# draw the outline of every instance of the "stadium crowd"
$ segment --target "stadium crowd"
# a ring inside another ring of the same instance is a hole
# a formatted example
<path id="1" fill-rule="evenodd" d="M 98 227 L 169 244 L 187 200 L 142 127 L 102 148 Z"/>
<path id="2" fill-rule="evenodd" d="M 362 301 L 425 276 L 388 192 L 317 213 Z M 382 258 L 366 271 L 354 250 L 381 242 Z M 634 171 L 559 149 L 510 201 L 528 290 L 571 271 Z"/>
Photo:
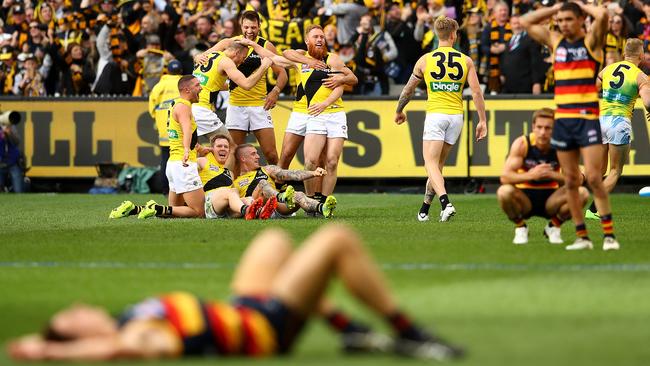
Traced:
<path id="1" fill-rule="evenodd" d="M 547 0 L 514 0 L 507 2 L 492 0 L 429 0 L 425 1 L 343 0 L 283 0 L 279 1 L 197 0 L 64 0 L 35 1 L 3 0 L 0 10 L 2 33 L 0 37 L 0 82 L 2 95 L 27 96 L 114 95 L 146 96 L 166 71 L 166 66 L 173 58 L 181 62 L 185 73 L 192 73 L 193 58 L 219 41 L 240 33 L 237 17 L 245 9 L 256 9 L 263 18 L 262 36 L 271 21 L 280 22 L 279 37 L 289 39 L 291 30 L 286 24 L 296 23 L 303 27 L 312 23 L 323 24 L 329 49 L 337 53 L 359 78 L 359 84 L 346 92 L 365 95 L 389 94 L 389 84 L 405 84 L 418 57 L 437 47 L 438 42 L 432 29 L 433 21 L 442 14 L 455 19 L 462 25 L 455 48 L 471 57 L 476 65 L 480 80 L 490 93 L 551 93 L 554 89 L 549 50 L 532 40 L 519 23 L 519 15 L 551 3 Z M 644 40 L 646 52 L 650 41 L 650 0 L 602 1 L 611 14 L 606 44 L 607 64 L 620 60 L 626 37 L 636 36 Z M 283 48 L 305 46 L 303 42 L 292 43 Z M 293 90 L 284 89 L 286 95 Z"/>

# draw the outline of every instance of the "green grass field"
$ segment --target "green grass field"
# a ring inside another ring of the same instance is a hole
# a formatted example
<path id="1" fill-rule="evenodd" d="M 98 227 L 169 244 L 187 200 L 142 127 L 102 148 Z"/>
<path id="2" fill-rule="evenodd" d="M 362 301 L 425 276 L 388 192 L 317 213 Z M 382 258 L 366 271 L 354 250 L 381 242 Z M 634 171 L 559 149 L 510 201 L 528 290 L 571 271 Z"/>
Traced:
<path id="1" fill-rule="evenodd" d="M 540 219 L 529 220 L 530 242 L 526 247 L 512 245 L 513 226 L 499 210 L 494 195 L 467 196 L 451 195 L 459 213 L 450 223 L 418 223 L 415 218 L 421 195 L 340 195 L 336 219 L 358 228 L 376 259 L 381 263 L 404 308 L 425 325 L 468 349 L 469 356 L 458 365 L 647 365 L 650 355 L 650 250 L 647 245 L 648 201 L 632 195 L 612 196 L 616 232 L 623 249 L 617 252 L 603 252 L 599 223 L 587 222 L 596 248 L 587 252 L 566 252 L 562 246 L 550 246 L 540 234 L 545 223 Z M 226 298 L 231 272 L 247 243 L 260 230 L 273 225 L 288 229 L 298 242 L 326 221 L 299 216 L 289 220 L 266 222 L 138 219 L 107 220 L 108 212 L 127 196 L 51 195 L 0 195 L 0 344 L 17 335 L 40 329 L 50 314 L 76 300 L 104 305 L 117 314 L 126 305 L 148 296 L 172 290 L 187 290 L 206 298 Z M 346 357 L 337 350 L 338 338 L 319 321 L 312 321 L 291 358 L 270 361 L 275 364 L 413 364 L 418 362 L 389 356 Z M 366 312 L 337 283 L 330 290 L 345 310 L 387 332 L 381 320 Z M 562 227 L 565 242 L 573 241 L 573 227 L 569 222 Z M 128 196 L 132 200 L 144 203 L 150 196 Z M 168 364 L 215 362 L 193 359 Z M 0 364 L 11 364 L 3 351 Z M 227 361 L 241 364 L 245 359 Z"/>

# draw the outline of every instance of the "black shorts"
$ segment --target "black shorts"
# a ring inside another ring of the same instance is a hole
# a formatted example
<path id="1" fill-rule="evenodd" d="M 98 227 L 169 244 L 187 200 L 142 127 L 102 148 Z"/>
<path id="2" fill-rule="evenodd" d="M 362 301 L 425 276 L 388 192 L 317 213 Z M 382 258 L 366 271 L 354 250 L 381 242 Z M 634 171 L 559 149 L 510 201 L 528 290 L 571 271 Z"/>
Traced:
<path id="1" fill-rule="evenodd" d="M 575 150 L 584 147 L 597 144 L 602 144 L 602 134 L 599 119 L 593 120 L 578 118 L 557 118 L 555 121 L 551 140 L 551 144 L 556 150 L 566 151 Z"/>
<path id="2" fill-rule="evenodd" d="M 269 322 L 275 332 L 278 346 L 278 353 L 283 354 L 289 353 L 292 347 L 306 322 L 305 318 L 289 308 L 279 300 L 275 298 L 263 297 L 253 297 L 244 296 L 234 298 L 232 302 L 233 306 L 241 306 L 255 310 L 264 316 Z"/>
<path id="3" fill-rule="evenodd" d="M 546 211 L 546 202 L 551 195 L 557 190 L 555 189 L 520 189 L 529 199 L 531 203 L 531 211 L 524 216 L 525 220 L 533 216 L 543 217 L 549 219 L 550 217 Z"/>

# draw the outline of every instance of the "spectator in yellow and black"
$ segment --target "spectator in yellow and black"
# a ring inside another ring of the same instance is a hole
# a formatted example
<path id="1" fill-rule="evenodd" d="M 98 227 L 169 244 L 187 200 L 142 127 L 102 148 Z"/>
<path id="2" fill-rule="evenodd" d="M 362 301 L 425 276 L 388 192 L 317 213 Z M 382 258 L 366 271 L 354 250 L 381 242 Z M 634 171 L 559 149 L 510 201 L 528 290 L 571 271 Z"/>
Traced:
<path id="1" fill-rule="evenodd" d="M 164 196 L 169 194 L 169 183 L 165 172 L 170 153 L 168 133 L 167 132 L 168 110 L 172 107 L 175 100 L 180 97 L 178 86 L 178 82 L 183 72 L 182 64 L 178 61 L 174 60 L 167 65 L 167 74 L 162 76 L 159 82 L 153 88 L 149 96 L 149 106 L 148 111 L 152 118 L 154 118 L 159 137 L 159 144 L 161 151 L 161 175 L 163 191 Z"/>
<path id="2" fill-rule="evenodd" d="M 480 44 L 482 31 L 484 26 L 483 21 L 483 12 L 477 7 L 469 10 L 467 14 L 464 18 L 464 20 L 459 29 L 460 47 L 460 51 L 471 58 L 475 65 L 480 65 L 481 57 L 482 56 Z"/>
<path id="3" fill-rule="evenodd" d="M 29 37 L 29 25 L 26 21 L 24 5 L 18 4 L 11 7 L 3 28 L 3 33 L 10 34 L 12 35 L 12 39 L 11 43 L 13 47 L 20 50 Z"/>
<path id="4" fill-rule="evenodd" d="M 48 30 L 54 30 L 55 26 L 55 22 L 53 9 L 49 3 L 42 1 L 36 6 L 35 10 L 36 16 L 36 20 L 41 24 L 47 26 Z"/>
<path id="5" fill-rule="evenodd" d="M 413 36 L 414 28 L 412 24 L 402 19 L 402 10 L 399 3 L 395 2 L 388 3 L 385 19 L 385 30 L 391 37 L 396 45 L 400 45 L 397 57 L 393 62 L 397 65 L 398 69 L 393 78 L 396 83 L 405 85 L 409 78 L 414 65 L 417 61 L 421 54 L 419 45 Z"/>
<path id="6" fill-rule="evenodd" d="M 322 7 L 317 10 L 317 16 L 336 16 L 337 34 L 337 39 L 340 44 L 348 43 L 352 40 L 360 21 L 361 16 L 369 12 L 363 0 L 342 0 L 336 3 L 332 0 L 324 0 Z"/>
<path id="7" fill-rule="evenodd" d="M 623 60 L 623 51 L 625 47 L 626 41 L 629 35 L 630 26 L 622 15 L 616 14 L 609 18 L 609 26 L 606 38 L 605 51 L 605 66 L 619 61 Z"/>
<path id="8" fill-rule="evenodd" d="M 141 72 L 138 78 L 133 94 L 135 96 L 148 96 L 149 93 L 158 82 L 166 69 L 166 65 L 173 59 L 173 55 L 167 51 L 162 51 L 160 39 L 157 34 L 149 34 L 147 37 L 147 44 L 145 49 L 139 50 L 136 54 Z"/>
<path id="9" fill-rule="evenodd" d="M 437 48 L 438 41 L 433 29 L 433 25 L 436 19 L 440 16 L 446 16 L 454 18 L 454 8 L 444 6 L 444 0 L 427 0 L 425 4 L 418 5 L 416 12 L 416 21 L 414 31 L 414 39 L 420 43 L 422 53 L 429 52 L 436 48 Z"/>
<path id="10" fill-rule="evenodd" d="M 97 38 L 97 49 L 100 55 L 100 59 L 97 70 L 98 75 L 93 86 L 93 92 L 97 94 L 122 95 L 132 95 L 137 77 L 139 71 L 134 69 L 137 64 L 135 56 L 128 53 L 128 46 L 125 38 L 120 32 L 115 35 L 111 34 L 116 28 L 110 29 L 107 25 L 102 28 Z"/>
<path id="11" fill-rule="evenodd" d="M 61 89 L 61 95 L 87 95 L 91 94 L 91 88 L 92 84 L 95 79 L 95 71 L 94 64 L 90 58 L 85 55 L 80 44 L 74 43 L 70 43 L 62 58 Z"/>
<path id="12" fill-rule="evenodd" d="M 371 15 L 367 14 L 361 16 L 360 22 L 357 31 L 358 33 L 353 36 L 356 52 L 355 60 L 357 67 L 356 73 L 359 76 L 360 94 L 374 96 L 388 94 L 389 89 L 388 76 L 385 68 L 389 63 L 397 58 L 398 52 L 397 48 L 390 34 L 382 30 L 373 24 L 373 19 Z"/>
<path id="13" fill-rule="evenodd" d="M 472 12 L 479 12 L 484 15 L 488 13 L 488 0 L 463 0 L 462 10 L 463 20 L 464 23 L 466 17 Z"/>
<path id="14" fill-rule="evenodd" d="M 17 72 L 16 54 L 15 53 L 14 48 L 8 45 L 2 47 L 0 51 L 0 67 L 2 71 L 2 84 L 0 84 L 0 94 L 7 95 L 12 95 L 13 91 L 14 79 Z"/>
<path id="15" fill-rule="evenodd" d="M 15 75 L 13 89 L 13 94 L 21 96 L 45 96 L 45 90 L 43 80 L 44 79 L 39 70 L 40 65 L 38 64 L 34 54 L 28 53 L 20 53 L 17 58 L 19 65 L 19 72 Z"/>
<path id="16" fill-rule="evenodd" d="M 493 10 L 494 14 L 494 19 L 484 27 L 481 38 L 481 50 L 484 55 L 488 55 L 488 71 L 487 90 L 492 93 L 500 93 L 501 87 L 499 65 L 499 59 L 505 50 L 512 36 L 512 32 L 509 20 L 509 9 L 507 3 L 501 1 L 496 3 Z"/>
<path id="17" fill-rule="evenodd" d="M 337 53 L 340 47 L 340 45 L 337 39 L 337 32 L 335 24 L 328 24 L 323 28 L 324 36 L 325 34 L 325 39 L 329 52 Z"/>
<path id="18" fill-rule="evenodd" d="M 513 34 L 500 58 L 500 70 L 502 86 L 501 92 L 511 94 L 541 94 L 547 68 L 544 63 L 541 51 L 541 45 L 536 42 L 529 36 L 519 20 L 519 16 L 511 16 L 510 23 Z"/>
<path id="19" fill-rule="evenodd" d="M 213 45 L 210 41 L 210 35 L 215 29 L 214 25 L 214 21 L 212 17 L 206 16 L 200 16 L 196 21 L 194 25 L 196 32 L 194 36 L 196 40 L 196 44 L 200 44 L 201 46 L 196 48 L 200 49 L 205 45 L 205 50 L 209 49 Z"/>

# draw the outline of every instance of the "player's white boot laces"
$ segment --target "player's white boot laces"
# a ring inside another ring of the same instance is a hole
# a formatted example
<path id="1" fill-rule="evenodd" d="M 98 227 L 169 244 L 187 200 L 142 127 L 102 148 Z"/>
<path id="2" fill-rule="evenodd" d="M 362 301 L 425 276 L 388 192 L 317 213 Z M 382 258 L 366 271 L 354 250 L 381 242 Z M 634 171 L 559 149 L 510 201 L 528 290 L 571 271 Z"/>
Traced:
<path id="1" fill-rule="evenodd" d="M 620 246 L 618 242 L 615 238 L 609 237 L 605 237 L 603 244 L 603 249 L 604 251 L 613 250 L 617 250 L 621 247 Z"/>
<path id="2" fill-rule="evenodd" d="M 523 227 L 519 227 L 515 228 L 515 235 L 513 240 L 513 244 L 527 244 L 528 242 L 528 227 L 526 226 L 521 226 Z"/>
<path id="3" fill-rule="evenodd" d="M 561 229 L 558 227 L 549 227 L 547 224 L 544 229 L 544 236 L 548 238 L 550 244 L 563 244 L 563 240 L 561 237 Z"/>

